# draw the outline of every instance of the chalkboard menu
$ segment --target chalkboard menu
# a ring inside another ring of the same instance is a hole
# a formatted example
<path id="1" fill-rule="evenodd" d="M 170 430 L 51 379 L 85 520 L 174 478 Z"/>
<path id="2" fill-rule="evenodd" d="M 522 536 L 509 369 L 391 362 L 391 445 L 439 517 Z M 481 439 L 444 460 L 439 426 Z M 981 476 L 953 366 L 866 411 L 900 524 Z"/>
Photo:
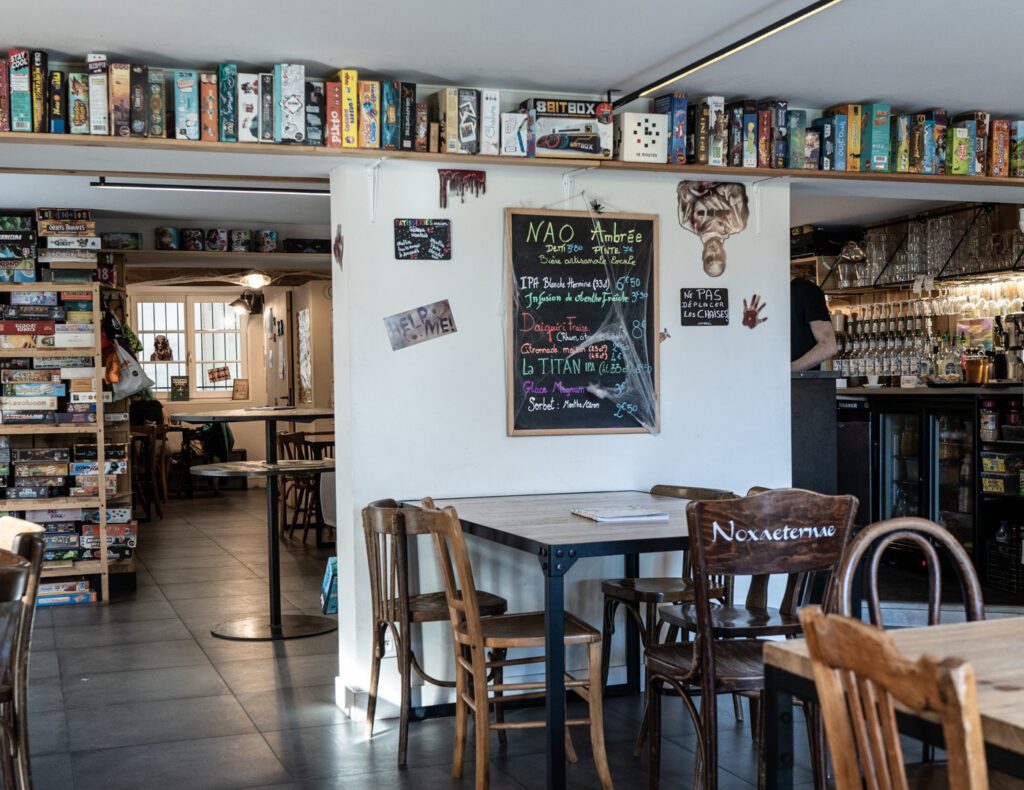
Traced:
<path id="1" fill-rule="evenodd" d="M 681 314 L 681 326 L 726 326 L 729 322 L 728 289 L 722 288 L 703 288 L 683 288 L 680 292 Z"/>
<path id="2" fill-rule="evenodd" d="M 395 218 L 394 223 L 394 236 L 395 258 L 399 260 L 451 260 L 451 221 L 447 219 L 429 219 Z"/>
<path id="3" fill-rule="evenodd" d="M 639 432 L 655 433 L 659 430 L 657 346 L 658 302 L 658 219 L 656 215 L 606 214 L 592 215 L 588 212 L 506 209 L 506 252 L 509 270 L 507 426 L 509 435 Z"/>

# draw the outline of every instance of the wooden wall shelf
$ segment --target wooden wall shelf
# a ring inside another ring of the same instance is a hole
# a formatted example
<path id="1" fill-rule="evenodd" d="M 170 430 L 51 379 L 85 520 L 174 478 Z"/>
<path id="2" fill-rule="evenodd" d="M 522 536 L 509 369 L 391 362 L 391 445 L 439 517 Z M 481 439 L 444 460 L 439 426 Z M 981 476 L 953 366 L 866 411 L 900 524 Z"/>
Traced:
<path id="1" fill-rule="evenodd" d="M 68 435 L 86 435 L 100 433 L 100 426 L 97 422 L 89 424 L 65 424 L 60 425 L 52 424 L 28 424 L 0 425 L 0 436 L 39 435 L 61 434 Z"/>
<path id="2" fill-rule="evenodd" d="M 168 264 L 179 265 L 189 262 L 201 262 L 213 264 L 237 264 L 244 267 L 248 264 L 265 266 L 305 264 L 315 265 L 329 264 L 331 257 L 330 253 L 291 253 L 281 252 L 269 253 L 171 250 L 125 250 L 103 249 L 99 252 L 123 255 L 128 263 L 135 265 L 145 265 Z"/>
<path id="3" fill-rule="evenodd" d="M 301 145 L 188 141 L 178 139 L 0 132 L 0 171 L 86 175 L 117 175 L 127 177 L 177 179 L 199 178 L 258 181 L 261 177 L 277 181 L 326 179 L 332 169 L 346 161 L 382 159 L 442 164 L 454 167 L 476 168 L 497 166 L 665 174 L 686 178 L 711 176 L 718 180 L 752 183 L 778 179 L 824 194 L 898 197 L 939 200 L 971 200 L 1024 203 L 1024 179 L 867 172 L 739 168 L 621 162 L 613 160 L 549 159 L 315 147 Z M 83 167 L 83 149 L 93 149 Z M 4 157 L 4 144 L 12 144 Z"/>

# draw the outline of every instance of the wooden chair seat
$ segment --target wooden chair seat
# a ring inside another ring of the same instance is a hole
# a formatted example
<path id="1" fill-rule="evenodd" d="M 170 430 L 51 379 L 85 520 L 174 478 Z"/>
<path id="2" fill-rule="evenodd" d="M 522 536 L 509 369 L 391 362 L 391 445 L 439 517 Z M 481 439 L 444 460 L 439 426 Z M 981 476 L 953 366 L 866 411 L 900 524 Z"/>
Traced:
<path id="1" fill-rule="evenodd" d="M 712 642 L 715 666 L 715 683 L 717 691 L 740 692 L 759 691 L 763 686 L 763 642 L 758 640 L 735 639 Z M 686 677 L 694 671 L 694 642 L 677 642 L 657 645 L 648 649 L 646 660 L 649 667 L 654 673 L 674 677 Z"/>
<path id="2" fill-rule="evenodd" d="M 413 595 L 408 598 L 409 621 L 416 623 L 448 621 L 449 617 L 444 591 Z M 477 594 L 482 615 L 486 616 L 503 614 L 507 609 L 507 601 L 500 596 L 479 590 Z"/>
<path id="3" fill-rule="evenodd" d="M 710 609 L 713 635 L 717 638 L 750 638 L 770 636 L 798 636 L 802 633 L 798 616 L 781 612 L 778 608 L 769 607 L 729 606 L 714 606 Z M 662 621 L 690 632 L 698 632 L 696 608 L 693 603 L 662 607 L 659 612 Z"/>
<path id="4" fill-rule="evenodd" d="M 545 647 L 544 612 L 530 612 L 481 618 L 481 623 L 485 647 L 492 649 L 504 649 L 516 647 Z M 566 645 L 597 643 L 601 641 L 601 633 L 567 611 L 565 614 L 565 634 L 564 641 Z M 464 622 L 457 631 L 460 642 L 469 644 L 470 638 Z"/>
<path id="5" fill-rule="evenodd" d="M 631 578 L 610 579 L 602 581 L 602 593 L 607 596 L 612 596 L 621 601 L 632 603 L 683 603 L 693 600 L 693 586 L 691 580 L 675 577 Z"/>

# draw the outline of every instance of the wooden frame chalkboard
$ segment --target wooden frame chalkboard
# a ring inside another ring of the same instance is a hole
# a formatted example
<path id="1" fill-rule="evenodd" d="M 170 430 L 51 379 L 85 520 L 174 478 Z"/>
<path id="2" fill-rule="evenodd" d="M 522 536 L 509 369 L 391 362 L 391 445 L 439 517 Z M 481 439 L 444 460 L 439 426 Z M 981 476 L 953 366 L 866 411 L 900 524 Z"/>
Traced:
<path id="1" fill-rule="evenodd" d="M 630 433 L 657 433 L 660 429 L 658 262 L 659 217 L 655 215 L 506 208 L 505 217 L 506 260 L 508 299 L 506 335 L 506 427 L 509 436 Z"/>

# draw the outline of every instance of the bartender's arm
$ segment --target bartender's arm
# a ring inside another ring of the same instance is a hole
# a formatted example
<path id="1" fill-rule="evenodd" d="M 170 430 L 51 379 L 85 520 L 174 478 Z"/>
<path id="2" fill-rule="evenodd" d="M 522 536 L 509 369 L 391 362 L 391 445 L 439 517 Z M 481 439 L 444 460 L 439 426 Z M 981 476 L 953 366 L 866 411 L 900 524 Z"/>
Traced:
<path id="1" fill-rule="evenodd" d="M 837 348 L 836 338 L 833 327 L 830 321 L 815 320 L 808 323 L 809 328 L 815 339 L 816 344 L 804 354 L 791 362 L 791 371 L 796 372 L 814 369 L 835 355 Z"/>

